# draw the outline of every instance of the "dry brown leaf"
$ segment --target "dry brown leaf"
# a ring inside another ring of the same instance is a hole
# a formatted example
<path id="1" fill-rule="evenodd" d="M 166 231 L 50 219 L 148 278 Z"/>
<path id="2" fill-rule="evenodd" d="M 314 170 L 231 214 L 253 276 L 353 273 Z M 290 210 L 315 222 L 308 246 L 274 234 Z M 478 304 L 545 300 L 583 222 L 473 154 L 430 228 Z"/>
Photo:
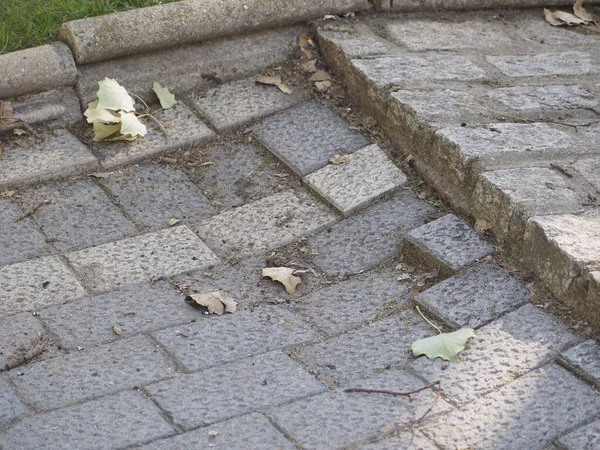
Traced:
<path id="1" fill-rule="evenodd" d="M 315 58 L 311 60 L 306 62 L 300 65 L 304 73 L 313 73 L 317 72 L 317 68 L 316 66 L 317 62 Z"/>
<path id="2" fill-rule="evenodd" d="M 593 16 L 583 7 L 583 1 L 585 0 L 577 0 L 574 5 L 573 10 L 574 10 L 574 14 L 579 18 L 587 22 L 592 22 L 595 20 Z"/>
<path id="3" fill-rule="evenodd" d="M 328 160 L 331 164 L 338 165 L 346 163 L 350 161 L 349 155 L 346 154 L 340 155 L 336 154 Z"/>
<path id="4" fill-rule="evenodd" d="M 545 20 L 553 26 L 560 26 L 565 25 L 565 23 L 558 19 L 553 12 L 546 8 L 544 8 L 544 10 Z"/>
<path id="5" fill-rule="evenodd" d="M 277 281 L 281 283 L 285 286 L 286 291 L 290 294 L 295 294 L 296 286 L 301 283 L 301 278 L 294 276 L 293 274 L 295 270 L 290 268 L 284 267 L 275 267 L 273 268 L 268 268 L 262 269 L 262 276 L 271 278 L 273 281 Z"/>
<path id="6" fill-rule="evenodd" d="M 562 11 L 556 11 L 553 13 L 555 18 L 564 22 L 568 25 L 583 25 L 587 24 L 587 22 L 574 15 L 573 14 Z"/>
<path id="7" fill-rule="evenodd" d="M 477 219 L 474 227 L 475 231 L 480 232 L 484 232 L 491 229 L 492 228 L 492 224 L 488 221 L 483 219 Z"/>
<path id="8" fill-rule="evenodd" d="M 292 94 L 292 90 L 285 84 L 283 83 L 281 83 L 276 86 L 280 89 L 279 90 L 286 94 Z"/>
<path id="9" fill-rule="evenodd" d="M 180 220 L 175 218 L 171 218 L 168 222 L 168 226 L 174 226 L 181 222 Z"/>
<path id="10" fill-rule="evenodd" d="M 279 86 L 282 82 L 280 77 L 278 76 L 260 76 L 256 81 L 256 83 L 268 85 Z"/>
<path id="11" fill-rule="evenodd" d="M 333 95 L 334 97 L 341 98 L 345 97 L 345 91 L 341 86 L 337 85 L 334 85 L 329 89 L 329 93 Z"/>
<path id="12" fill-rule="evenodd" d="M 331 76 L 328 72 L 323 70 L 319 70 L 311 76 L 309 80 L 313 82 L 330 80 Z"/>
<path id="13" fill-rule="evenodd" d="M 300 35 L 299 38 L 299 44 L 302 49 L 307 49 L 312 48 L 314 47 L 314 43 L 311 38 L 307 35 Z"/>
<path id="14" fill-rule="evenodd" d="M 319 82 L 315 82 L 315 87 L 317 90 L 322 92 L 325 91 L 331 87 L 332 85 L 331 81 L 317 81 Z"/>
<path id="15" fill-rule="evenodd" d="M 190 302 L 194 302 L 199 305 L 207 308 L 209 313 L 213 314 L 222 315 L 226 312 L 234 313 L 237 309 L 237 302 L 235 302 L 233 298 L 220 291 L 215 291 L 211 292 L 202 292 L 195 294 L 191 294 L 186 297 L 186 301 Z"/>

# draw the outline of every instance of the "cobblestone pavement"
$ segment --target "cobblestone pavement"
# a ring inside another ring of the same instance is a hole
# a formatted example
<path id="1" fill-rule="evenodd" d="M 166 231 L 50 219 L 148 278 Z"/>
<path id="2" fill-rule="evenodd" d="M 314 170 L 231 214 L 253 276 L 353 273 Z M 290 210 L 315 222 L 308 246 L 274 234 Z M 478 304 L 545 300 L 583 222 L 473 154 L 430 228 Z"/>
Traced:
<path id="1" fill-rule="evenodd" d="M 254 82 L 254 76 L 187 97 L 160 117 L 168 138 L 155 129 L 137 143 L 92 145 L 89 134 L 76 127 L 54 130 L 33 146 L 13 137 L 0 162 L 0 346 L 0 449 L 192 448 L 255 449 L 600 449 L 600 345 L 573 332 L 549 313 L 531 304 L 532 293 L 496 261 L 493 246 L 453 213 L 441 217 L 432 202 L 416 194 L 400 163 L 332 110 L 299 88 L 292 97 Z M 413 76 L 424 84 L 431 75 L 484 79 L 485 71 L 445 47 L 456 41 L 467 50 L 501 45 L 506 53 L 516 35 L 505 35 L 493 20 L 454 28 L 449 23 L 389 22 L 387 33 L 411 51 L 449 50 L 441 59 L 398 58 L 379 66 L 381 58 L 362 58 L 351 63 L 368 73 L 389 74 L 387 63 L 396 64 L 394 73 L 412 73 L 416 64 L 427 73 Z M 549 45 L 566 45 L 588 39 L 562 30 L 554 42 L 539 25 L 518 28 L 532 43 L 530 59 L 490 55 L 488 63 L 510 76 L 534 70 L 584 73 L 597 56 L 563 55 L 568 65 L 537 51 L 541 34 Z M 516 105 L 559 102 L 593 107 L 600 84 L 582 75 L 583 86 L 564 85 L 496 89 L 494 99 Z M 412 341 L 438 333 L 414 308 L 419 305 L 446 330 L 472 326 L 477 332 L 455 363 L 413 357 L 408 349 Z M 491 95 L 484 84 L 465 90 L 442 94 L 407 88 L 394 94 L 429 109 L 461 144 L 493 130 L 474 127 L 447 128 L 444 103 L 428 103 L 427 97 L 474 104 L 473 95 Z M 353 37 L 364 25 L 344 23 L 320 36 L 355 56 L 390 51 L 393 44 L 376 35 Z M 548 124 L 515 125 L 508 137 L 527 141 L 532 135 L 540 149 L 570 147 L 575 134 Z M 222 290 L 236 299 L 239 311 L 221 316 L 208 315 L 184 301 L 187 293 Z M 526 165 L 519 181 L 557 190 L 583 178 Z M 295 294 L 287 294 L 280 284 L 261 278 L 261 268 L 283 265 L 297 269 L 302 281 Z M 426 389 L 409 398 L 344 391 L 349 387 L 409 392 L 436 381 L 443 390 Z M 485 173 L 490 193 L 512 175 L 506 168 Z M 412 40 L 413 27 L 429 29 L 429 39 Z M 479 27 L 490 36 L 483 40 L 468 34 Z M 510 193 L 501 198 L 508 208 L 517 211 Z M 335 154 L 348 155 L 343 164 L 328 163 Z M 468 124 L 484 119 L 470 110 Z M 592 140 L 592 127 L 580 135 Z M 545 114 L 560 116 L 550 105 Z M 494 148 L 495 134 L 487 141 Z"/>

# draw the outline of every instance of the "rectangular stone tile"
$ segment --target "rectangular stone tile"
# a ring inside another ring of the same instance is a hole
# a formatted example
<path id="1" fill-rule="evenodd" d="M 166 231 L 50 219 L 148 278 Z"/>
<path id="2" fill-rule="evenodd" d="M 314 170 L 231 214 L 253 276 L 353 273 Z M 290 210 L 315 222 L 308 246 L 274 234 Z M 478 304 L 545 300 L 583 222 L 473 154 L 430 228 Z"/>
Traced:
<path id="1" fill-rule="evenodd" d="M 43 142 L 24 148 L 20 147 L 15 144 L 5 146 L 0 164 L 0 189 L 53 180 L 81 173 L 85 171 L 90 171 L 98 167 L 98 161 L 90 151 L 74 136 L 64 129 L 60 129 L 48 134 L 42 135 Z"/>
<path id="2" fill-rule="evenodd" d="M 107 291 L 125 284 L 130 284 L 142 281 L 146 281 L 159 277 L 167 277 L 194 270 L 200 270 L 219 263 L 219 260 L 205 244 L 184 225 L 173 228 L 143 235 L 71 253 L 66 256 L 74 268 L 91 288 L 98 292 Z"/>
<path id="3" fill-rule="evenodd" d="M 228 258 L 239 258 L 259 253 L 286 245 L 310 233 L 316 232 L 332 224 L 337 220 L 335 215 L 325 207 L 308 199 L 300 199 L 294 193 L 286 191 L 217 215 L 210 219 L 199 222 L 193 226 L 194 231 L 217 252 Z"/>
<path id="4" fill-rule="evenodd" d="M 561 449 L 568 450 L 592 450 L 600 448 L 600 420 L 596 418 L 595 421 L 568 434 L 558 439 L 558 444 L 560 444 Z"/>
<path id="5" fill-rule="evenodd" d="M 494 262 L 489 261 L 476 264 L 468 269 L 437 284 L 416 296 L 415 300 L 445 322 L 456 328 L 466 327 L 478 328 L 495 319 L 503 314 L 511 311 L 528 302 L 532 295 L 526 288 L 522 286 Z"/>
<path id="6" fill-rule="evenodd" d="M 377 56 L 389 54 L 394 51 L 396 46 L 373 33 L 367 25 L 361 22 L 338 24 L 334 22 L 321 24 L 316 31 L 320 46 L 326 46 L 331 43 L 340 49 L 346 57 L 351 59 L 368 56 Z"/>
<path id="7" fill-rule="evenodd" d="M 458 446 L 503 450 L 522 449 L 542 449 L 566 431 L 590 421 L 600 409 L 600 396 L 590 387 L 563 368 L 550 364 L 526 375 L 512 383 L 452 413 L 440 420 L 419 429 L 442 448 L 452 449 Z"/>
<path id="8" fill-rule="evenodd" d="M 428 389 L 413 396 L 412 403 L 408 398 L 362 393 L 348 393 L 341 389 L 293 402 L 270 410 L 268 414 L 282 430 L 305 448 L 322 449 L 358 448 L 351 446 L 369 441 L 381 435 L 383 429 L 391 430 L 395 427 L 410 427 L 410 421 L 420 417 L 432 406 L 436 395 Z M 348 388 L 356 387 L 368 389 L 381 389 L 402 392 L 410 391 L 424 386 L 421 381 L 403 371 L 391 369 L 372 378 L 349 384 Z M 450 409 L 447 403 L 440 399 L 430 414 L 434 415 Z"/>
<path id="9" fill-rule="evenodd" d="M 580 338 L 569 331 L 566 327 L 551 316 L 532 305 L 528 304 L 479 329 L 474 338 L 470 340 L 465 350 L 459 354 L 459 361 L 447 364 L 440 359 L 432 361 L 423 356 L 415 360 L 410 366 L 412 370 L 431 382 L 440 381 L 445 396 L 457 404 L 469 403 L 491 392 L 533 369 L 553 360 L 564 349 L 578 342 Z"/>
<path id="10" fill-rule="evenodd" d="M 258 413 L 252 413 L 209 426 L 165 439 L 158 440 L 148 445 L 139 448 L 143 450 L 176 450 L 198 448 L 208 448 L 218 450 L 246 449 L 251 450 L 292 450 L 296 448 L 262 415 Z"/>
<path id="11" fill-rule="evenodd" d="M 162 417 L 158 409 L 153 404 L 138 393 L 124 392 L 119 394 L 24 419 L 0 434 L 0 447 L 8 449 L 35 450 L 42 448 L 50 450 L 79 450 L 85 448 L 103 450 L 128 447 L 172 434 L 174 430 Z"/>
<path id="12" fill-rule="evenodd" d="M 186 303 L 183 296 L 179 294 L 164 281 L 151 284 L 133 284 L 112 292 L 79 300 L 68 304 L 48 308 L 40 312 L 39 316 L 53 335 L 57 337 L 62 348 L 73 349 L 105 343 L 136 334 L 196 320 L 202 317 L 202 312 Z M 113 327 L 119 328 L 120 335 L 115 334 Z"/>
<path id="13" fill-rule="evenodd" d="M 591 184 L 598 190 L 600 191 L 600 157 L 588 158 L 590 159 L 585 158 L 579 159 L 575 161 L 572 167 L 578 172 Z"/>
<path id="14" fill-rule="evenodd" d="M 311 101 L 267 119 L 253 128 L 253 135 L 276 156 L 299 175 L 304 176 L 326 165 L 331 157 L 339 153 L 350 153 L 366 146 L 370 143 L 360 134 L 349 129 L 349 124 L 331 110 L 315 102 Z"/>
<path id="15" fill-rule="evenodd" d="M 395 166 L 377 144 L 373 144 L 346 156 L 348 161 L 338 165 L 330 164 L 304 177 L 306 183 L 332 204 L 346 216 L 351 215 L 359 209 L 363 208 L 383 195 L 403 185 L 408 180 L 403 172 Z"/>
<path id="16" fill-rule="evenodd" d="M 590 339 L 564 352 L 560 356 L 561 362 L 582 376 L 586 378 L 600 387 L 600 345 L 597 341 Z"/>
<path id="17" fill-rule="evenodd" d="M 151 397 L 166 411 L 177 425 L 185 429 L 208 425 L 214 422 L 288 402 L 294 399 L 322 392 L 325 388 L 301 367 L 281 352 L 273 352 L 189 375 L 181 376 L 168 381 L 151 385 L 146 388 Z"/>
<path id="18" fill-rule="evenodd" d="M 157 346 L 143 336 L 137 336 L 102 346 L 86 349 L 21 367 L 17 370 L 9 371 L 8 375 L 24 398 L 34 406 L 42 410 L 54 409 L 75 403 L 171 377 L 175 374 L 173 364 L 164 356 Z"/>
<path id="19" fill-rule="evenodd" d="M 537 109 L 547 110 L 552 109 L 562 110 L 584 108 L 593 108 L 598 106 L 598 100 L 588 91 L 577 86 L 565 85 L 549 85 L 547 86 L 520 86 L 494 89 L 487 92 L 487 96 L 497 102 L 513 110 L 522 111 Z"/>
<path id="20" fill-rule="evenodd" d="M 592 55 L 586 52 L 574 51 L 566 52 L 544 53 L 539 53 L 535 55 L 517 56 L 487 56 L 487 61 L 498 68 L 501 72 L 508 76 L 515 77 L 538 76 L 575 76 L 598 72 L 598 63 L 594 61 Z"/>
<path id="21" fill-rule="evenodd" d="M 0 268 L 0 315 L 6 315 L 26 311 L 34 311 L 55 304 L 59 304 L 82 297 L 87 294 L 81 285 L 59 258 L 52 256 L 6 266 Z"/>
<path id="22" fill-rule="evenodd" d="M 203 370 L 214 366 L 274 350 L 281 349 L 315 340 L 319 336 L 297 317 L 282 306 L 262 306 L 219 317 L 215 316 L 202 318 L 193 323 L 170 328 L 153 333 L 153 337 L 172 355 L 190 371 Z"/>
<path id="23" fill-rule="evenodd" d="M 20 401 L 7 382 L 6 382 L 0 378 L 0 405 L 3 405 L 0 409 L 0 429 L 1 429 L 17 418 L 24 415 L 28 412 L 28 408 Z M 2 434 L 0 431 L 0 442 L 2 438 Z"/>
<path id="24" fill-rule="evenodd" d="M 75 124 L 83 119 L 80 103 L 79 99 L 73 87 L 69 86 L 40 92 L 16 98 L 11 101 L 11 105 L 13 108 L 13 117 L 17 119 L 21 120 L 31 126 L 39 124 L 52 128 L 57 127 L 67 127 Z"/>
<path id="25" fill-rule="evenodd" d="M 29 313 L 22 313 L 0 318 L 0 371 L 6 370 L 17 366 L 33 358 L 41 353 L 50 346 L 51 342 L 44 328 L 38 318 Z"/>
<path id="26" fill-rule="evenodd" d="M 362 446 L 362 450 L 438 450 L 438 447 L 434 446 L 431 442 L 424 438 L 418 432 L 410 431 L 404 431 L 390 438 L 379 440 L 379 439 L 372 443 Z"/>

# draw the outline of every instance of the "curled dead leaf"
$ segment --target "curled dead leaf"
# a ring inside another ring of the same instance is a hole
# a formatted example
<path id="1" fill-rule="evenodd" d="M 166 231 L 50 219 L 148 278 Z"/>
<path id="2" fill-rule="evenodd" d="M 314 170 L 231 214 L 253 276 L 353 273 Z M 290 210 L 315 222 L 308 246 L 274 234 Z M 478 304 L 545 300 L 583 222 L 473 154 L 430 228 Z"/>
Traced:
<path id="1" fill-rule="evenodd" d="M 546 8 L 544 8 L 544 10 L 545 20 L 553 26 L 560 26 L 565 25 L 565 23 L 558 19 L 553 12 Z"/>
<path id="2" fill-rule="evenodd" d="M 174 226 L 181 222 L 180 220 L 175 218 L 171 218 L 168 222 L 168 226 Z"/>
<path id="3" fill-rule="evenodd" d="M 234 313 L 237 309 L 237 302 L 235 302 L 233 298 L 220 291 L 215 291 L 211 292 L 202 292 L 195 294 L 191 294 L 186 297 L 186 301 L 200 305 L 207 308 L 209 313 L 213 314 L 222 315 L 226 312 Z"/>
<path id="4" fill-rule="evenodd" d="M 332 82 L 328 80 L 324 81 L 319 81 L 315 82 L 315 88 L 319 91 L 325 91 L 331 87 L 332 86 Z"/>
<path id="5" fill-rule="evenodd" d="M 282 82 L 280 77 L 278 76 L 260 76 L 256 81 L 256 83 L 275 86 L 279 86 Z"/>
<path id="6" fill-rule="evenodd" d="M 584 0 L 577 0 L 574 5 L 573 7 L 574 13 L 577 17 L 587 22 L 592 22 L 595 20 L 592 14 L 589 13 L 583 6 L 583 4 Z"/>
<path id="7" fill-rule="evenodd" d="M 302 282 L 301 278 L 293 275 L 295 270 L 290 268 L 284 267 L 275 267 L 273 268 L 268 268 L 262 269 L 262 276 L 271 278 L 273 281 L 277 281 L 283 284 L 288 294 L 295 294 L 296 286 Z"/>
<path id="8" fill-rule="evenodd" d="M 292 94 L 292 90 L 285 84 L 283 83 L 281 83 L 276 86 L 280 89 L 279 90 L 286 94 Z"/>
<path id="9" fill-rule="evenodd" d="M 307 49 L 314 48 L 314 43 L 311 38 L 307 35 L 303 35 L 305 34 L 299 36 L 299 44 L 302 49 Z"/>
<path id="10" fill-rule="evenodd" d="M 330 80 L 331 76 L 328 72 L 323 70 L 320 70 L 316 72 L 310 77 L 310 81 L 314 82 Z"/>
<path id="11" fill-rule="evenodd" d="M 335 155 L 329 159 L 330 164 L 338 165 L 346 163 L 350 161 L 350 159 L 349 155 L 345 154 L 343 155 Z"/>
<path id="12" fill-rule="evenodd" d="M 313 59 L 308 61 L 301 64 L 301 67 L 304 73 L 313 73 L 317 72 L 317 68 L 316 66 L 317 62 L 316 59 Z"/>

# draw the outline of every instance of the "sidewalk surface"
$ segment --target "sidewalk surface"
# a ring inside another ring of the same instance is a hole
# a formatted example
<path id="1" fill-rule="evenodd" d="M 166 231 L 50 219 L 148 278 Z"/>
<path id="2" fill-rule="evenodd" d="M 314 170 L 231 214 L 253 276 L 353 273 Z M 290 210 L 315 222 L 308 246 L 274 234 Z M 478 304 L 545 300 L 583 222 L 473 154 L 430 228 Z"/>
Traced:
<path id="1" fill-rule="evenodd" d="M 394 147 L 370 132 L 372 123 L 347 101 L 326 96 L 297 79 L 291 95 L 255 82 L 259 75 L 223 83 L 182 96 L 175 107 L 157 115 L 164 132 L 149 122 L 149 134 L 133 143 L 92 143 L 89 127 L 78 124 L 78 111 L 67 127 L 35 126 L 36 136 L 0 134 L 0 449 L 197 448 L 240 449 L 600 449 L 600 346 L 589 330 L 577 330 L 556 319 L 496 252 L 489 237 L 479 234 L 458 216 L 484 220 L 498 241 L 518 254 L 555 295 L 581 313 L 587 306 L 590 322 L 598 314 L 600 226 L 596 197 L 600 188 L 598 146 L 600 131 L 600 37 L 550 27 L 536 11 L 421 15 L 367 15 L 362 19 L 321 22 L 315 36 L 332 71 L 346 82 L 349 97 L 386 130 Z M 417 305 L 446 332 L 469 326 L 477 332 L 455 362 L 415 358 L 408 350 L 413 341 L 438 333 L 416 310 Z M 238 301 L 237 311 L 217 317 L 185 301 L 187 294 L 218 291 Z M 263 267 L 291 267 L 302 280 L 293 294 L 260 274 Z M 439 202 L 419 181 L 412 165 L 456 208 L 456 214 L 439 209 Z M 437 383 L 408 397 L 345 391 L 350 388 L 408 392 Z"/>

